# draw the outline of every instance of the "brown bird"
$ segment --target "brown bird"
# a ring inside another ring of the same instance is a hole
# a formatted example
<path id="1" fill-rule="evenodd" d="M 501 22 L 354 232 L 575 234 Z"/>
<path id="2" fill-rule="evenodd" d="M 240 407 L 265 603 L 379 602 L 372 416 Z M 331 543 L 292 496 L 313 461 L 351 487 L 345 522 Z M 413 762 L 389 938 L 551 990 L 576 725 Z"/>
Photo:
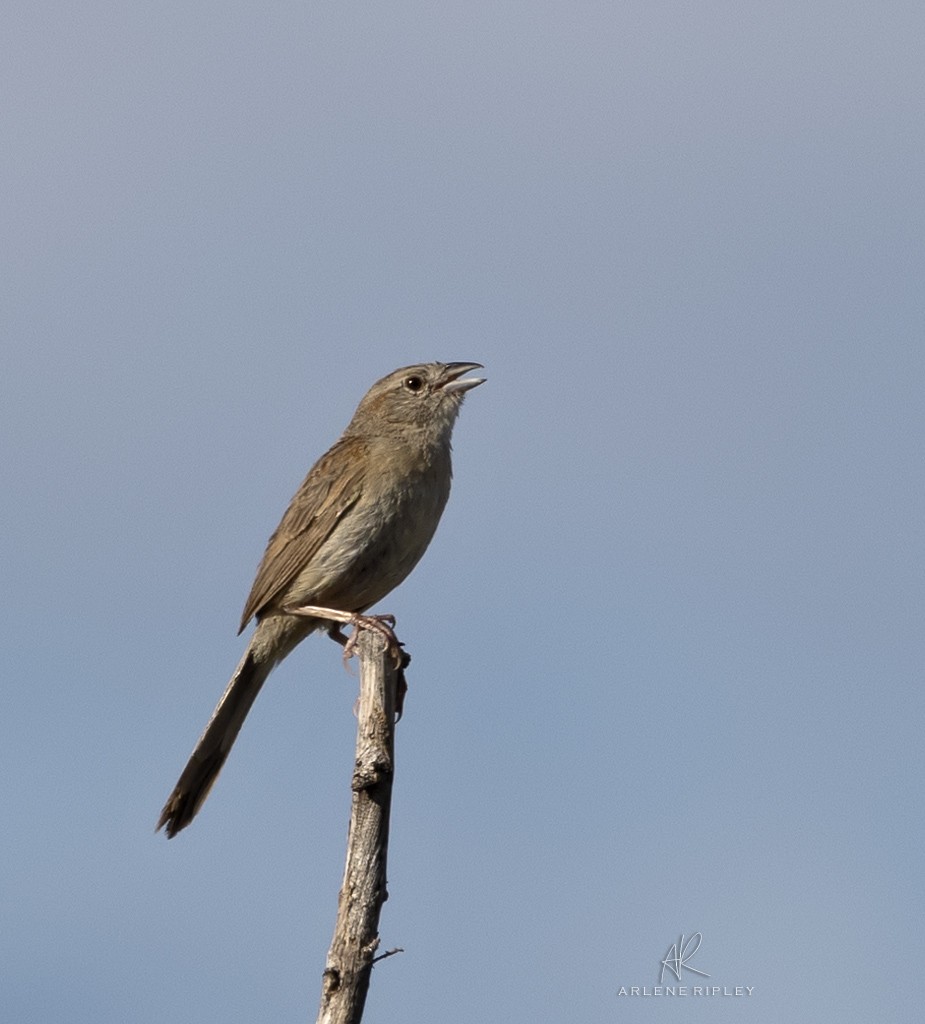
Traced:
<path id="1" fill-rule="evenodd" d="M 359 405 L 343 435 L 311 469 L 270 538 L 243 612 L 239 634 L 254 616 L 257 627 L 242 658 L 164 808 L 157 825 L 171 838 L 192 821 L 206 798 L 255 699 L 271 670 L 311 633 L 323 629 L 335 635 L 337 629 L 325 620 L 292 615 L 286 610 L 307 604 L 360 614 L 389 593 L 410 574 L 430 543 L 448 498 L 451 481 L 451 432 L 466 392 L 484 382 L 482 378 L 462 376 L 482 364 L 466 362 L 420 364 L 396 370 L 373 385 Z"/>

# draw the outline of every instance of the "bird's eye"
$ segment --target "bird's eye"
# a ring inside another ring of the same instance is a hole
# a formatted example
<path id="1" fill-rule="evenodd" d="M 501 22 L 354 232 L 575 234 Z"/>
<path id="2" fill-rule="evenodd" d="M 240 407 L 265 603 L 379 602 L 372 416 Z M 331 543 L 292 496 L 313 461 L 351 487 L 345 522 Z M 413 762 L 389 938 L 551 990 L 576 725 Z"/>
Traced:
<path id="1" fill-rule="evenodd" d="M 422 377 L 416 375 L 412 375 L 405 378 L 403 382 L 404 386 L 411 392 L 418 392 L 423 388 L 424 382 Z"/>

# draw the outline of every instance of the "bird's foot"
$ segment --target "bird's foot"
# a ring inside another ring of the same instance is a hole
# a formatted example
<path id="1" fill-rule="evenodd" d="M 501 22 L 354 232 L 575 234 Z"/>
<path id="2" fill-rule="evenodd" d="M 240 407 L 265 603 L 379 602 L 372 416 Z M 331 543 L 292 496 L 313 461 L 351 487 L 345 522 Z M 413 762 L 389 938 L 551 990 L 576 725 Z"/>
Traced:
<path id="1" fill-rule="evenodd" d="M 291 615 L 328 620 L 331 624 L 327 631 L 329 636 L 344 648 L 344 661 L 348 661 L 355 654 L 359 631 L 364 628 L 373 630 L 384 638 L 397 666 L 401 667 L 408 656 L 401 650 L 402 646 L 394 631 L 396 621 L 394 615 L 367 615 L 318 606 L 305 605 L 285 607 L 284 611 Z M 344 634 L 341 627 L 345 625 L 353 626 L 353 632 L 348 636 Z"/>
<path id="2" fill-rule="evenodd" d="M 385 639 L 389 652 L 395 660 L 396 666 L 401 666 L 402 656 L 401 644 L 394 631 L 395 619 L 394 615 L 366 615 L 354 614 L 347 623 L 353 627 L 350 636 L 345 636 L 337 624 L 329 628 L 329 635 L 344 647 L 343 655 L 345 663 L 355 654 L 360 630 L 369 629 L 377 633 Z"/>
<path id="3" fill-rule="evenodd" d="M 411 659 L 396 635 L 394 629 L 396 621 L 394 615 L 368 615 L 317 606 L 305 605 L 284 608 L 287 613 L 299 616 L 322 619 L 330 622 L 327 632 L 330 637 L 343 647 L 343 658 L 346 666 L 355 653 L 359 635 L 361 629 L 371 629 L 385 639 L 398 671 L 396 702 L 396 720 L 401 719 L 407 686 L 404 671 Z M 345 625 L 353 626 L 352 632 L 347 636 L 341 628 Z"/>

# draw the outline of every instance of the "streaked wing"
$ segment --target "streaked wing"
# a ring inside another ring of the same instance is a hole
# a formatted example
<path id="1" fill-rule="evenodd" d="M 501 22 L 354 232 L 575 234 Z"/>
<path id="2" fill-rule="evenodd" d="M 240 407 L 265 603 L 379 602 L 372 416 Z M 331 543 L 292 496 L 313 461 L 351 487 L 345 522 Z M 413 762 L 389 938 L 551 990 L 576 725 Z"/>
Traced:
<path id="1" fill-rule="evenodd" d="M 239 633 L 251 618 L 259 613 L 284 593 L 330 535 L 343 515 L 356 504 L 362 494 L 362 482 L 367 462 L 366 443 L 356 438 L 339 440 L 314 466 L 296 493 L 276 530 L 270 538 L 243 612 Z"/>

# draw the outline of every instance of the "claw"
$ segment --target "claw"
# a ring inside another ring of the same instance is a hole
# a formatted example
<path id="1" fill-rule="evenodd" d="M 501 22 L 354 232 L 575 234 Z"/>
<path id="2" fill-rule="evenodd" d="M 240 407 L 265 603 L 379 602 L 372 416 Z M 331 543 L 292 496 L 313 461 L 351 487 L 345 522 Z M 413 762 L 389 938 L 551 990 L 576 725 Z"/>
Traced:
<path id="1" fill-rule="evenodd" d="M 349 661 L 355 654 L 360 630 L 365 628 L 375 631 L 386 640 L 389 652 L 394 659 L 398 674 L 396 700 L 396 722 L 402 717 L 403 705 L 407 687 L 404 671 L 411 659 L 394 632 L 396 620 L 393 614 L 367 615 L 316 606 L 291 606 L 283 609 L 286 613 L 298 616 L 323 619 L 330 622 L 327 632 L 328 636 L 343 647 L 343 657 L 345 668 L 349 668 Z M 353 626 L 352 631 L 348 636 L 343 632 L 342 625 Z"/>
<path id="2" fill-rule="evenodd" d="M 368 615 L 317 606 L 307 605 L 305 606 L 288 606 L 283 609 L 286 613 L 303 617 L 324 619 L 332 622 L 327 631 L 329 636 L 343 647 L 346 662 L 355 652 L 359 628 L 372 629 L 384 637 L 398 667 L 402 667 L 403 651 L 394 631 L 396 620 L 392 614 Z M 354 627 L 349 637 L 344 634 L 341 628 L 342 624 Z"/>
<path id="3" fill-rule="evenodd" d="M 389 652 L 395 660 L 396 667 L 401 667 L 403 656 L 402 646 L 394 631 L 395 621 L 394 615 L 366 615 L 354 614 L 351 618 L 349 624 L 354 628 L 344 644 L 344 658 L 346 663 L 354 654 L 360 630 L 364 628 L 373 630 L 386 640 Z"/>

